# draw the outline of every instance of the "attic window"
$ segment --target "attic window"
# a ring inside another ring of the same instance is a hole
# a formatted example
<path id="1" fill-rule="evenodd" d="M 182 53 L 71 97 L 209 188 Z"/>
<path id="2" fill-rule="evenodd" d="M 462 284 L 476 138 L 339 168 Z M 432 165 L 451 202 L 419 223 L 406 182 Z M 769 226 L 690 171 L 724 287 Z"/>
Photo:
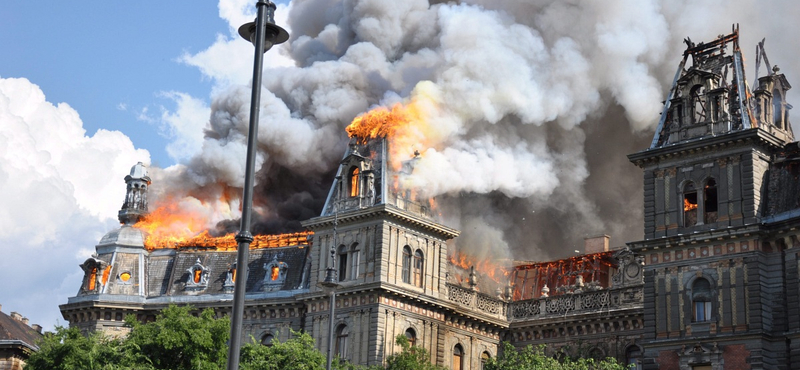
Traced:
<path id="1" fill-rule="evenodd" d="M 197 259 L 194 265 L 190 267 L 187 271 L 189 275 L 186 281 L 186 289 L 193 290 L 198 290 L 205 289 L 208 285 L 208 281 L 210 273 L 206 267 L 201 264 L 200 258 Z"/>
<path id="2" fill-rule="evenodd" d="M 285 282 L 289 267 L 287 263 L 278 260 L 278 255 L 276 254 L 269 263 L 265 263 L 263 266 L 265 273 L 264 278 L 263 276 L 261 291 L 271 291 L 280 290 L 283 286 Z"/>
<path id="3" fill-rule="evenodd" d="M 350 187 L 350 197 L 355 197 L 359 196 L 359 175 L 360 171 L 358 167 L 353 167 L 350 173 L 349 179 Z"/>
<path id="4" fill-rule="evenodd" d="M 129 281 L 131 277 L 131 273 L 126 271 L 127 272 L 124 272 L 119 275 L 119 279 L 123 282 L 127 282 Z"/>

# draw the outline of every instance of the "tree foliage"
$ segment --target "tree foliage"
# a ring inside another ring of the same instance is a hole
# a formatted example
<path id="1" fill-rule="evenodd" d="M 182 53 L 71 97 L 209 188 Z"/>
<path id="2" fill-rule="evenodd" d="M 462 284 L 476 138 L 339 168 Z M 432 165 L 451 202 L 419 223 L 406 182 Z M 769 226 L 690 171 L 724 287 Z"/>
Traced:
<path id="1" fill-rule="evenodd" d="M 194 369 L 201 370 L 207 369 L 212 370 L 224 368 L 227 360 L 227 343 L 230 333 L 230 323 L 227 317 L 216 319 L 212 309 L 206 309 L 198 316 L 193 316 L 190 312 L 194 309 L 189 306 L 179 306 L 171 305 L 160 312 L 156 320 L 145 324 L 140 323 L 130 314 L 126 319 L 126 324 L 132 328 L 125 341 L 127 345 L 126 349 L 135 351 L 145 356 L 155 369 L 186 370 Z"/>
<path id="2" fill-rule="evenodd" d="M 396 343 L 401 346 L 402 350 L 398 353 L 388 356 L 386 370 L 446 370 L 446 368 L 431 363 L 429 352 L 422 347 L 411 345 L 408 339 L 405 335 L 399 335 L 396 339 Z"/>
<path id="3" fill-rule="evenodd" d="M 529 345 L 521 349 L 517 349 L 507 342 L 503 342 L 501 354 L 496 358 L 489 359 L 484 368 L 486 370 L 625 370 L 624 365 L 619 364 L 615 359 L 609 358 L 599 361 L 592 359 L 587 359 L 583 358 L 573 359 L 568 358 L 559 360 L 549 356 L 544 353 L 544 347 L 534 347 Z"/>

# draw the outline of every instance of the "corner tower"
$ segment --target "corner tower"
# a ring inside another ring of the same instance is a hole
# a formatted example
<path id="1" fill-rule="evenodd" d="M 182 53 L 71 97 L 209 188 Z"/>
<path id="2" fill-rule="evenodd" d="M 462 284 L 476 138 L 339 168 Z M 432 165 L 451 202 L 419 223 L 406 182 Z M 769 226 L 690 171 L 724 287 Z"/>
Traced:
<path id="1" fill-rule="evenodd" d="M 631 249 L 645 257 L 643 369 L 686 369 L 704 366 L 713 369 L 741 366 L 754 369 L 770 368 L 774 365 L 790 363 L 788 347 L 800 345 L 784 338 L 787 327 L 786 273 L 790 268 L 782 269 L 784 249 L 792 247 L 796 237 L 784 234 L 800 224 L 798 217 L 778 227 L 769 220 L 775 217 L 769 202 L 785 183 L 770 180 L 784 153 L 796 145 L 788 116 L 789 105 L 784 98 L 790 85 L 777 68 L 768 68 L 768 74 L 757 79 L 755 92 L 748 86 L 737 29 L 710 42 L 696 44 L 689 39 L 668 95 L 650 148 L 628 156 L 644 173 L 644 240 L 630 243 Z M 758 47 L 759 60 L 767 61 L 762 42 Z"/>
<path id="2" fill-rule="evenodd" d="M 443 361 L 444 315 L 441 311 L 441 298 L 446 298 L 447 240 L 458 236 L 458 231 L 440 224 L 435 220 L 428 200 L 417 197 L 413 191 L 403 189 L 400 184 L 403 172 L 411 170 L 417 157 L 407 158 L 396 172 L 391 169 L 387 138 L 378 138 L 363 141 L 353 138 L 340 164 L 321 215 L 303 223 L 314 235 L 310 272 L 310 292 L 305 305 L 310 308 L 306 322 L 306 330 L 314 335 L 320 348 L 327 348 L 329 319 L 327 308 L 328 298 L 316 283 L 325 280 L 326 267 L 336 267 L 338 281 L 336 317 L 334 323 L 337 353 L 354 364 L 379 365 L 396 350 L 394 344 L 396 335 L 413 333 L 419 339 L 417 343 L 430 351 L 438 362 Z M 331 249 L 335 251 L 335 262 L 330 256 Z"/>

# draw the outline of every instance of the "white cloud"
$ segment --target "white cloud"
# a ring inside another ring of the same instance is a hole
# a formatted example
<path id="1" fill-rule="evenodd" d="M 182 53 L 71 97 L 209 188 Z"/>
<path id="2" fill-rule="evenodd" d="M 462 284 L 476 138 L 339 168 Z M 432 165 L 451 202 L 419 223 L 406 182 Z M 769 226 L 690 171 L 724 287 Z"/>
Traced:
<path id="1" fill-rule="evenodd" d="M 134 148 L 129 138 L 118 131 L 99 130 L 92 136 L 87 136 L 77 112 L 64 102 L 54 105 L 48 102 L 40 88 L 26 79 L 0 79 L 0 158 L 0 221 L 0 268 L 4 277 L 2 300 L 7 309 L 23 312 L 35 322 L 47 327 L 52 326 L 60 316 L 58 306 L 77 291 L 80 281 L 79 264 L 84 256 L 79 253 L 83 248 L 96 244 L 105 232 L 113 228 L 118 222 L 113 219 L 124 198 L 125 186 L 122 180 L 132 165 L 139 161 L 149 163 L 149 152 Z"/>
<path id="2" fill-rule="evenodd" d="M 162 107 L 162 114 L 161 118 L 162 126 L 166 136 L 174 140 L 167 145 L 166 151 L 172 159 L 177 162 L 181 162 L 190 158 L 199 151 L 202 146 L 203 138 L 203 129 L 207 124 L 210 113 L 210 109 L 203 100 L 192 97 L 187 94 L 175 91 L 162 93 L 163 96 L 172 100 L 177 104 L 177 109 L 173 112 Z"/>

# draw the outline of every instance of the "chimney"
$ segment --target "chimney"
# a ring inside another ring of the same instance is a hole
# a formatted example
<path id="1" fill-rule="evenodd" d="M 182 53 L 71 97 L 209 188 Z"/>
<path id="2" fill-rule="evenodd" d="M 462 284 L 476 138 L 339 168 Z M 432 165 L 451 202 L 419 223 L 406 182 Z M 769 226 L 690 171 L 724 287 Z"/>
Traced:
<path id="1" fill-rule="evenodd" d="M 585 243 L 585 248 L 584 252 L 587 254 L 592 254 L 596 253 L 605 252 L 609 250 L 609 246 L 610 236 L 608 235 L 602 234 L 597 236 L 592 237 L 588 237 L 584 239 Z"/>
<path id="2" fill-rule="evenodd" d="M 2 312 L 2 306 L 0 303 L 0 312 Z"/>
<path id="3" fill-rule="evenodd" d="M 22 317 L 21 322 L 25 324 L 27 327 L 29 324 L 29 319 L 26 317 Z"/>
<path id="4" fill-rule="evenodd" d="M 39 333 L 41 334 L 42 333 L 43 327 L 37 324 L 33 324 L 31 327 Z"/>
<path id="5" fill-rule="evenodd" d="M 20 321 L 22 321 L 22 315 L 17 312 L 11 312 L 10 316 L 14 319 Z"/>

